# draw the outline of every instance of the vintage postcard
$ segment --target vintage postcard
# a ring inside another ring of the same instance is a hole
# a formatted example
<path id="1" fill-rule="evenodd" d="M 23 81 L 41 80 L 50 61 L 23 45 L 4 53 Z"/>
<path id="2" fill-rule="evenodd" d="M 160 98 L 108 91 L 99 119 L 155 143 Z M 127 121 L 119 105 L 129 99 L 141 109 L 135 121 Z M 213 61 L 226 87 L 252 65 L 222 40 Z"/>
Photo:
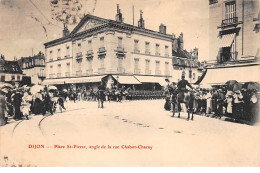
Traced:
<path id="1" fill-rule="evenodd" d="M 260 75 L 260 0 L 76 0 L 0 0 L 0 167 L 213 167 L 260 167 L 260 127 L 259 123 Z"/>

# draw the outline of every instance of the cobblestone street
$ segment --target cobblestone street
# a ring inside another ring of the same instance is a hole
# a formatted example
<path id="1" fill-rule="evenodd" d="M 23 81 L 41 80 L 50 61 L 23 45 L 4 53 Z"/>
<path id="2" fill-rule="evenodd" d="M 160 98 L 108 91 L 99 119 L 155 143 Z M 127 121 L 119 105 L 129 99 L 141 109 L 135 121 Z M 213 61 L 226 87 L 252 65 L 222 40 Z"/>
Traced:
<path id="1" fill-rule="evenodd" d="M 29 121 L 12 121 L 5 126 L 0 127 L 1 138 L 0 159 L 2 166 L 95 166 L 195 166 L 259 166 L 260 154 L 260 144 L 259 126 L 250 126 L 243 124 L 234 123 L 203 116 L 195 115 L 194 121 L 186 121 L 187 113 L 182 113 L 180 118 L 171 118 L 171 113 L 163 110 L 164 100 L 152 100 L 148 101 L 124 101 L 123 103 L 111 102 L 112 103 L 105 102 L 105 109 L 99 109 L 96 102 L 79 102 L 75 103 L 71 102 L 66 103 L 67 110 L 62 113 L 57 113 L 52 116 L 43 117 L 42 115 L 36 116 L 31 116 Z"/>

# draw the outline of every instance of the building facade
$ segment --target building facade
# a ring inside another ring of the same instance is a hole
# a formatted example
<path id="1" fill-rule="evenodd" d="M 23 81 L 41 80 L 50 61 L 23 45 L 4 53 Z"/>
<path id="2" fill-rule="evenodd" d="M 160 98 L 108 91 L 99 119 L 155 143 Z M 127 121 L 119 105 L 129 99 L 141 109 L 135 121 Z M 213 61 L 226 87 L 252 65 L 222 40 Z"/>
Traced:
<path id="1" fill-rule="evenodd" d="M 0 82 L 18 82 L 22 81 L 23 76 L 24 76 L 22 71 L 18 63 L 19 62 L 15 60 L 13 61 L 9 61 L 5 60 L 5 59 L 4 55 L 1 55 L 0 62 Z"/>
<path id="2" fill-rule="evenodd" d="M 45 71 L 45 57 L 43 53 L 41 52 L 38 53 L 38 54 L 31 57 L 20 57 L 22 58 L 18 60 L 19 65 L 25 75 L 31 77 L 31 83 L 34 84 L 41 84 L 43 80 L 44 80 L 46 76 Z"/>
<path id="3" fill-rule="evenodd" d="M 210 60 L 216 60 L 220 63 L 223 63 L 231 61 L 235 61 L 253 59 L 257 56 L 259 59 L 259 50 L 260 46 L 259 42 L 260 38 L 259 29 L 259 10 L 260 8 L 258 0 L 209 0 L 210 16 Z"/>
<path id="4" fill-rule="evenodd" d="M 185 75 L 185 79 L 189 81 L 190 83 L 194 83 L 202 76 L 203 70 L 203 65 L 198 60 L 198 48 L 195 48 L 189 52 L 188 51 L 184 49 L 184 43 L 183 34 L 182 32 L 178 38 L 174 38 L 173 43 L 172 56 L 172 69 L 173 67 L 172 74 L 172 79 L 174 82 L 178 82 L 180 80 L 183 73 L 183 71 Z"/>
<path id="5" fill-rule="evenodd" d="M 140 19 L 137 26 L 130 25 L 123 22 L 122 15 L 118 5 L 117 9 L 116 20 L 110 20 L 90 15 L 86 15 L 74 29 L 70 33 L 65 26 L 62 38 L 45 43 L 46 65 L 46 78 L 45 84 L 49 84 L 69 86 L 74 88 L 78 86 L 83 88 L 101 81 L 102 78 L 109 75 L 114 79 L 123 84 L 158 83 L 162 83 L 167 78 L 171 78 L 172 58 L 171 54 L 173 37 L 166 33 L 166 26 L 161 25 L 158 32 L 145 29 L 142 13 L 140 15 Z"/>

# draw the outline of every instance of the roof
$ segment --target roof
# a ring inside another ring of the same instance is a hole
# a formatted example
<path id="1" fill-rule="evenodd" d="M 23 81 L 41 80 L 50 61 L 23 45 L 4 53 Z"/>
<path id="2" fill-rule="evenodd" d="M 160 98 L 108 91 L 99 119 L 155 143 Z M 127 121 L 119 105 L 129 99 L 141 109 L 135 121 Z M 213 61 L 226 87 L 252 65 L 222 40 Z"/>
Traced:
<path id="1" fill-rule="evenodd" d="M 44 43 L 45 46 L 48 46 L 56 43 L 61 42 L 71 41 L 73 37 L 79 36 L 83 34 L 89 34 L 94 31 L 105 27 L 106 28 L 115 28 L 115 27 L 123 30 L 124 29 L 129 30 L 131 33 L 136 32 L 140 33 L 144 33 L 152 35 L 166 39 L 173 39 L 172 35 L 168 34 L 164 34 L 159 32 L 160 31 L 155 31 L 139 27 L 129 24 L 118 22 L 114 20 L 106 19 L 95 16 L 88 14 L 87 14 L 72 31 L 68 36 L 60 38 Z M 96 20 L 104 24 L 97 25 L 92 28 L 91 28 L 78 33 L 77 32 L 85 23 L 85 22 L 89 20 L 90 19 Z"/>
<path id="2" fill-rule="evenodd" d="M 0 66 L 3 66 L 3 70 L 1 70 L 1 72 L 10 73 L 22 74 L 22 71 L 18 63 L 18 61 L 7 61 L 3 59 L 1 59 L 0 62 Z"/>

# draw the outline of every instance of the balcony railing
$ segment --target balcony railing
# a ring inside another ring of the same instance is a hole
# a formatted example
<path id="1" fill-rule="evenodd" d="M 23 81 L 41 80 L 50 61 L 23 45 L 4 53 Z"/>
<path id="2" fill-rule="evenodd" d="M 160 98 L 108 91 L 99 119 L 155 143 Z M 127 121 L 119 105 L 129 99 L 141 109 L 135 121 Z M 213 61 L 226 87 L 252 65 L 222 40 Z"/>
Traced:
<path id="1" fill-rule="evenodd" d="M 100 47 L 98 51 L 98 53 L 102 53 L 107 51 L 106 50 L 105 47 Z"/>
<path id="2" fill-rule="evenodd" d="M 41 78 L 45 78 L 46 76 L 46 74 L 44 73 L 38 73 L 38 77 Z"/>
<path id="3" fill-rule="evenodd" d="M 221 25 L 222 27 L 225 26 L 236 24 L 238 23 L 238 17 L 232 17 L 234 18 L 230 18 L 222 20 L 222 24 Z"/>
<path id="4" fill-rule="evenodd" d="M 105 72 L 105 68 L 98 68 L 98 73 L 100 74 L 104 74 Z"/>
<path id="5" fill-rule="evenodd" d="M 151 70 L 147 69 L 146 68 L 145 73 L 146 75 L 150 75 L 151 74 Z"/>
<path id="6" fill-rule="evenodd" d="M 141 72 L 141 70 L 139 69 L 134 69 L 134 73 L 136 74 L 140 74 Z"/>
<path id="7" fill-rule="evenodd" d="M 160 53 L 158 52 L 155 53 L 156 56 L 160 56 Z"/>
<path id="8" fill-rule="evenodd" d="M 50 62 L 53 61 L 53 58 L 50 58 L 49 60 Z"/>
<path id="9" fill-rule="evenodd" d="M 63 57 L 67 58 L 70 58 L 70 55 L 66 55 Z"/>
<path id="10" fill-rule="evenodd" d="M 86 54 L 87 56 L 92 55 L 94 54 L 93 50 L 88 50 Z"/>
<path id="11" fill-rule="evenodd" d="M 66 77 L 70 77 L 71 76 L 70 72 L 66 72 L 65 75 Z"/>
<path id="12" fill-rule="evenodd" d="M 49 78 L 55 78 L 55 74 L 49 74 Z"/>
<path id="13" fill-rule="evenodd" d="M 93 69 L 90 69 L 86 70 L 86 75 L 92 75 L 93 73 Z"/>
<path id="14" fill-rule="evenodd" d="M 82 71 L 76 71 L 76 76 L 82 76 Z"/>
<path id="15" fill-rule="evenodd" d="M 218 0 L 209 0 L 209 5 L 213 4 L 218 2 Z"/>
<path id="16" fill-rule="evenodd" d="M 118 69 L 117 67 L 117 72 L 120 73 L 125 73 L 125 68 L 119 67 Z"/>
<path id="17" fill-rule="evenodd" d="M 155 75 L 161 75 L 161 71 L 160 70 L 156 70 L 155 73 Z"/>
<path id="18" fill-rule="evenodd" d="M 61 73 L 57 73 L 57 78 L 60 78 L 61 77 Z"/>
<path id="19" fill-rule="evenodd" d="M 57 57 L 57 60 L 60 60 L 61 58 L 62 57 Z"/>
<path id="20" fill-rule="evenodd" d="M 169 56 L 168 52 L 166 55 L 165 53 L 165 57 L 169 57 Z"/>
<path id="21" fill-rule="evenodd" d="M 82 52 L 78 52 L 80 53 L 76 53 L 76 59 L 82 59 Z"/>

